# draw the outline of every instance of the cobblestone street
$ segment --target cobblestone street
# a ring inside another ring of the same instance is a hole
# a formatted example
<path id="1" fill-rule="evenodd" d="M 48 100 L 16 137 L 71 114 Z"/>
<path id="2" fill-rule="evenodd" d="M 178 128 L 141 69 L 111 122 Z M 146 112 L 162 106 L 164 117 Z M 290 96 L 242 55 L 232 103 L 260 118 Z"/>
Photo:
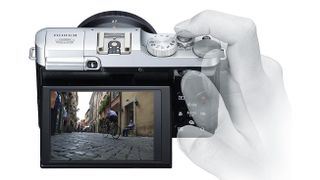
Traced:
<path id="1" fill-rule="evenodd" d="M 121 136 L 118 140 L 114 140 L 111 135 L 96 133 L 76 132 L 71 133 L 66 133 L 55 135 L 51 137 L 51 156 L 52 160 L 153 160 L 153 137 L 123 137 Z"/>

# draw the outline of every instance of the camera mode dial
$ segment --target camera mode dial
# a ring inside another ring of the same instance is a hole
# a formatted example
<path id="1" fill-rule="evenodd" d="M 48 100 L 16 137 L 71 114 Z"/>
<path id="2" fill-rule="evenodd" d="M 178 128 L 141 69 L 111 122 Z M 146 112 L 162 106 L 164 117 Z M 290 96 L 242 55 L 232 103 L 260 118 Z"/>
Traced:
<path id="1" fill-rule="evenodd" d="M 155 35 L 147 41 L 147 49 L 150 54 L 157 57 L 165 57 L 172 56 L 177 50 L 177 43 L 174 35 L 166 34 L 157 34 Z"/>

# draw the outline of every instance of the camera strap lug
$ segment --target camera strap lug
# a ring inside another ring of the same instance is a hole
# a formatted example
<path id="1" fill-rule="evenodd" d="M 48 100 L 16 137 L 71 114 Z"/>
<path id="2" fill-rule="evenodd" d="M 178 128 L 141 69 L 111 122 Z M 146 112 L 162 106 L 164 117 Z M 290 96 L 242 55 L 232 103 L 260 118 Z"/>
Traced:
<path id="1" fill-rule="evenodd" d="M 29 59 L 31 60 L 35 60 L 36 58 L 35 51 L 35 47 L 31 47 L 29 50 Z"/>

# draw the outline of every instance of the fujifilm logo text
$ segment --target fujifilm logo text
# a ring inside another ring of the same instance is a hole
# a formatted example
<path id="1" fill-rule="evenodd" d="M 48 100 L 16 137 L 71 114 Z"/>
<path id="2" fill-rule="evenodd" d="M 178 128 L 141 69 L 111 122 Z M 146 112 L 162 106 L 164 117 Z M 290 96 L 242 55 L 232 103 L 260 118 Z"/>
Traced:
<path id="1" fill-rule="evenodd" d="M 77 34 L 73 33 L 72 34 L 68 34 L 64 33 L 65 34 L 54 34 L 54 37 L 77 37 Z"/>

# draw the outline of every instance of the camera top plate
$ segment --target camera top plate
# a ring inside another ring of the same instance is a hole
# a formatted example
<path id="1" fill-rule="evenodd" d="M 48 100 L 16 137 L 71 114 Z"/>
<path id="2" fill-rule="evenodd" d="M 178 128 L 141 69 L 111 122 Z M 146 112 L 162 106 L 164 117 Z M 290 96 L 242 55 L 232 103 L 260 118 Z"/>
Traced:
<path id="1" fill-rule="evenodd" d="M 175 68 L 194 67 L 209 68 L 217 66 L 221 60 L 226 59 L 226 49 L 220 41 L 210 36 L 203 36 L 192 38 L 188 38 L 166 33 L 157 34 L 153 27 L 143 19 L 130 13 L 115 11 L 100 13 L 90 17 L 81 23 L 78 28 L 46 28 L 39 31 L 36 35 L 36 46 L 30 50 L 30 59 L 36 59 L 36 63 L 48 70 L 77 71 L 97 71 L 105 67 L 110 68 L 143 68 L 150 67 L 155 68 L 159 67 L 164 68 Z M 208 44 L 211 46 L 202 46 Z"/>

